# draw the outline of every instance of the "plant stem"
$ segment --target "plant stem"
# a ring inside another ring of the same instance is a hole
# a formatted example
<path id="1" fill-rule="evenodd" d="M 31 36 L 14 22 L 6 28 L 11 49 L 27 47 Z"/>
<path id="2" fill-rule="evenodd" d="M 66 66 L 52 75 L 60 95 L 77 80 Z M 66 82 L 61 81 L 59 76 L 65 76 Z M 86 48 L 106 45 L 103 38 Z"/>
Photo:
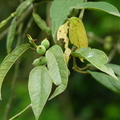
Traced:
<path id="1" fill-rule="evenodd" d="M 32 11 L 33 7 L 34 6 L 29 6 L 25 12 L 23 13 L 18 21 L 17 25 L 18 23 L 18 25 L 25 20 Z M 8 33 L 9 27 L 5 29 L 0 35 L 0 40 L 2 40 L 6 35 Z M 15 12 L 14 11 L 14 13 L 15 13 Z"/>
<path id="2" fill-rule="evenodd" d="M 80 13 L 79 17 L 82 21 L 84 15 L 85 9 L 82 9 Z M 84 0 L 84 2 L 87 2 L 87 0 Z"/>
<path id="3" fill-rule="evenodd" d="M 104 44 L 104 39 L 99 37 L 100 36 L 97 36 L 93 33 L 92 32 L 88 32 L 87 34 L 88 38 L 96 41 L 102 44 Z"/>
<path id="4" fill-rule="evenodd" d="M 120 39 L 119 39 L 114 46 L 108 57 L 109 60 L 107 61 L 109 62 L 113 59 L 116 54 L 117 50 L 117 46 L 119 45 L 120 41 Z"/>
<path id="5" fill-rule="evenodd" d="M 34 42 L 34 40 L 28 33 L 27 36 L 29 40 L 30 43 L 36 48 L 37 48 L 37 46 Z"/>
<path id="6" fill-rule="evenodd" d="M 80 13 L 79 17 L 82 21 L 82 19 L 84 15 L 85 9 L 82 9 Z"/>
<path id="7" fill-rule="evenodd" d="M 82 68 L 80 68 L 77 66 L 75 57 L 73 57 L 73 70 L 79 73 L 83 73 L 88 74 L 88 72 L 86 71 L 82 71 L 85 70 L 90 66 L 86 66 Z"/>
<path id="8" fill-rule="evenodd" d="M 26 111 L 30 108 L 31 108 L 32 104 L 29 104 L 27 107 L 17 114 L 8 120 L 13 120 L 17 118 Z"/>
<path id="9" fill-rule="evenodd" d="M 22 40 L 24 40 L 25 39 L 28 32 L 33 22 L 33 18 L 30 18 L 30 19 L 27 24 L 27 25 L 22 34 Z"/>

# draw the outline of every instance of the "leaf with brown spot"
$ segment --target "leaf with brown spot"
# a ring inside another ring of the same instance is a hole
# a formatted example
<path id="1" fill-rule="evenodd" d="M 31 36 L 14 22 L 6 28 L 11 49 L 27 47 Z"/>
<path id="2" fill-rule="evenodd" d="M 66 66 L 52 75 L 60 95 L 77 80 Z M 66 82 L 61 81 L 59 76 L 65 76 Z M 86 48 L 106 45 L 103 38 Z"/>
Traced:
<path id="1" fill-rule="evenodd" d="M 77 48 L 78 49 L 85 47 L 88 47 L 88 41 L 86 33 L 84 26 L 82 22 L 79 18 L 75 17 L 73 17 L 69 19 L 69 38 L 71 43 L 74 44 Z"/>
<path id="2" fill-rule="evenodd" d="M 65 47 L 64 55 L 66 62 L 67 63 L 68 63 L 70 54 L 71 54 L 71 51 L 69 47 L 68 46 L 69 42 L 68 35 L 67 37 L 69 27 L 68 24 L 68 20 L 66 23 L 59 27 L 59 28 L 57 32 L 57 40 L 63 39 L 65 44 L 64 49 Z"/>

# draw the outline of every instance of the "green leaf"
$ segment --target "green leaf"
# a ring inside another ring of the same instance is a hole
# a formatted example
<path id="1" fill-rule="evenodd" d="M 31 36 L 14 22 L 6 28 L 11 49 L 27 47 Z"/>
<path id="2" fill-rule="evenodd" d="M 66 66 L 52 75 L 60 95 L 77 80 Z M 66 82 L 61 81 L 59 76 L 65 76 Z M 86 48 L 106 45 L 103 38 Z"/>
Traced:
<path id="1" fill-rule="evenodd" d="M 38 120 L 40 115 L 47 100 L 51 91 L 52 85 L 52 81 L 51 76 L 50 76 L 48 71 L 46 67 L 44 66 L 38 66 L 34 68 L 33 68 L 31 72 L 30 73 L 29 77 L 29 81 L 28 85 L 29 93 L 32 105 L 32 109 L 35 116 L 36 120 Z"/>
<path id="2" fill-rule="evenodd" d="M 58 86 L 55 91 L 50 98 L 51 99 L 53 98 L 64 91 L 66 89 L 68 81 L 68 70 L 64 57 L 62 50 L 60 47 L 61 46 L 55 45 L 49 49 L 46 53 L 47 64 L 48 66 L 49 72 L 53 80 L 54 84 Z"/>
<path id="3" fill-rule="evenodd" d="M 119 65 L 108 63 L 107 66 L 108 67 L 112 68 L 115 73 L 119 76 L 120 76 L 120 65 Z"/>
<path id="4" fill-rule="evenodd" d="M 50 15 L 52 20 L 52 34 L 55 41 L 56 42 L 55 38 L 56 40 L 56 34 L 57 30 L 65 21 L 70 13 L 72 9 L 69 8 L 76 6 L 74 5 L 76 5 L 80 3 L 80 4 L 85 0 L 54 0 L 51 7 L 50 11 Z"/>
<path id="5" fill-rule="evenodd" d="M 16 17 L 19 18 L 24 12 L 32 3 L 34 0 L 27 0 L 23 2 L 18 6 L 18 8 L 16 10 Z"/>
<path id="6" fill-rule="evenodd" d="M 34 20 L 39 27 L 41 29 L 47 33 L 49 35 L 51 33 L 51 29 L 48 27 L 47 26 L 45 22 L 37 13 L 33 13 L 33 16 Z"/>
<path id="7" fill-rule="evenodd" d="M 2 62 L 0 66 L 0 100 L 1 98 L 1 89 L 2 83 L 7 73 L 12 66 L 19 57 L 30 47 L 30 44 L 24 44 L 17 47 L 17 48 L 13 50 L 10 54 L 8 54 Z"/>
<path id="8" fill-rule="evenodd" d="M 71 17 L 69 20 L 69 38 L 72 44 L 73 44 L 79 49 L 84 47 L 88 47 L 88 41 L 86 33 L 84 26 L 82 22 L 79 18 L 75 17 Z"/>
<path id="9" fill-rule="evenodd" d="M 17 24 L 16 18 L 13 19 L 8 32 L 6 45 L 7 51 L 7 53 L 10 53 L 11 51 L 12 44 L 15 36 Z"/>
<path id="10" fill-rule="evenodd" d="M 105 66 L 105 65 L 108 61 L 108 59 L 106 55 L 103 51 L 96 49 L 92 49 L 88 47 L 84 48 L 79 49 L 72 53 L 73 56 L 83 58 L 90 62 L 90 63 L 98 69 L 108 74 L 116 79 L 117 79 L 117 78 L 114 73 L 112 69 Z"/>
<path id="11" fill-rule="evenodd" d="M 100 10 L 108 13 L 116 16 L 120 17 L 120 14 L 116 7 L 109 3 L 105 2 L 86 2 L 82 3 L 79 3 L 70 9 L 74 9 L 72 8 L 77 9 L 94 9 L 92 10 L 96 9 L 94 10 Z"/>
<path id="12" fill-rule="evenodd" d="M 97 72 L 88 71 L 92 76 L 94 78 L 100 83 L 104 86 L 113 91 L 120 94 L 120 81 L 120 77 L 118 77 L 119 79 L 117 80 L 114 78 L 108 75 L 103 73 Z"/>

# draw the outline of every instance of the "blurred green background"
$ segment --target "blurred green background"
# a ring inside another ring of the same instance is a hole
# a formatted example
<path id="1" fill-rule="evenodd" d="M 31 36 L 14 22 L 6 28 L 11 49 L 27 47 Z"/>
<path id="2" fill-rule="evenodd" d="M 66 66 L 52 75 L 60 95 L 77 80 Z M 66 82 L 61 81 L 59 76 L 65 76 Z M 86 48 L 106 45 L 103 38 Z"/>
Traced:
<path id="1" fill-rule="evenodd" d="M 40 120 L 120 120 L 120 95 L 114 93 L 106 88 L 100 84 L 89 75 L 80 74 L 72 71 L 72 60 L 69 65 L 71 73 L 69 77 L 69 83 L 67 88 L 65 92 L 61 94 L 57 97 L 52 100 L 48 101 L 40 117 Z M 89 42 L 89 46 L 103 50 L 108 56 L 112 55 L 113 48 L 115 50 L 113 55 L 111 58 L 111 63 L 120 65 L 120 51 L 119 47 L 120 43 L 120 18 L 113 16 L 103 12 L 86 10 L 83 20 L 86 30 L 88 34 Z M 10 118 L 25 108 L 30 102 L 27 85 L 28 83 L 28 77 L 29 73 L 32 68 L 32 62 L 37 55 L 29 50 L 21 57 L 20 62 L 19 69 L 17 79 L 15 86 L 10 85 L 13 78 L 14 80 L 15 67 L 14 65 L 5 78 L 2 88 L 2 101 L 0 101 L 0 120 L 6 120 L 4 116 L 5 116 L 6 109 L 8 106 L 8 102 L 11 95 L 11 91 L 15 88 L 15 93 L 13 101 L 12 106 L 8 115 Z M 4 20 L 7 17 L 13 12 L 14 12 L 22 0 L 0 0 L 0 21 Z M 41 32 L 38 28 L 34 22 L 28 33 L 40 41 L 44 38 L 46 34 Z M 1 39 L 0 37 L 0 63 L 7 54 L 6 51 L 6 35 Z M 32 111 L 33 110 L 29 109 L 16 120 L 34 120 L 34 116 Z M 45 3 L 40 5 L 38 12 L 43 19 L 47 19 L 46 10 L 49 5 Z M 120 0 L 103 0 L 110 3 L 117 7 L 120 12 L 120 4 L 119 6 Z M 105 46 L 107 37 L 110 39 L 110 43 L 111 47 L 106 48 Z M 31 16 L 30 15 L 25 19 L 24 30 L 27 23 Z M 10 23 L 8 25 L 0 30 L 0 34 L 3 34 L 3 31 L 8 27 Z M 95 1 L 102 1 L 100 0 L 92 0 Z M 117 50 L 115 48 L 117 43 Z M 79 66 L 82 64 L 78 62 Z M 27 43 L 27 37 L 26 40 Z"/>

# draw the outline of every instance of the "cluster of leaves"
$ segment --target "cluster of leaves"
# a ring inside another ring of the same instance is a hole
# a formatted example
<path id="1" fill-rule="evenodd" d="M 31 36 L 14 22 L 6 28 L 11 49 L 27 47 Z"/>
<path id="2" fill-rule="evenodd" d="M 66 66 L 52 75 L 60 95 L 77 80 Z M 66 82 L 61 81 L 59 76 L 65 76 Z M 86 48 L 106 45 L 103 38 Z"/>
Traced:
<path id="1" fill-rule="evenodd" d="M 120 17 L 119 11 L 112 5 L 108 3 L 104 2 L 84 2 L 84 0 L 54 0 L 51 7 L 50 11 L 50 15 L 52 20 L 52 30 L 47 26 L 45 22 L 38 14 L 33 11 L 33 18 L 36 23 L 40 29 L 44 31 L 48 34 L 52 34 L 55 44 L 59 43 L 61 39 L 64 47 L 63 49 L 58 45 L 54 45 L 47 50 L 45 54 L 46 59 L 48 64 L 41 66 L 37 66 L 32 69 L 29 75 L 29 79 L 28 88 L 31 101 L 32 107 L 36 120 L 38 120 L 41 113 L 44 107 L 44 106 L 48 99 L 50 100 L 61 93 L 66 89 L 68 81 L 69 72 L 68 67 L 69 59 L 73 57 L 73 69 L 78 72 L 83 73 L 88 73 L 92 75 L 96 80 L 108 88 L 115 92 L 120 93 L 120 75 L 118 71 L 120 66 L 112 64 L 105 64 L 109 61 L 106 55 L 103 51 L 96 49 L 91 49 L 88 45 L 88 41 L 84 25 L 81 20 L 73 15 L 74 10 L 89 9 L 100 10 L 116 16 Z M 27 50 L 31 48 L 29 43 L 21 45 L 17 47 L 11 52 L 11 50 L 16 31 L 20 18 L 26 10 L 34 4 L 35 0 L 26 0 L 20 4 L 14 13 L 13 13 L 6 19 L 0 23 L 0 28 L 6 25 L 11 18 L 13 18 L 8 32 L 6 46 L 8 54 L 3 61 L 0 66 L 0 99 L 1 97 L 1 87 L 4 79 L 7 73 L 12 66 L 21 55 Z M 79 68 L 76 63 L 76 58 L 79 58 L 81 62 L 87 61 L 86 68 Z M 57 86 L 55 90 L 51 96 L 50 96 L 53 82 Z M 97 72 L 87 69 L 94 66 L 94 67 L 103 72 Z M 31 39 L 30 43 L 34 46 L 34 43 Z M 69 14 L 72 16 L 68 19 Z M 72 44 L 72 47 L 69 45 Z"/>

